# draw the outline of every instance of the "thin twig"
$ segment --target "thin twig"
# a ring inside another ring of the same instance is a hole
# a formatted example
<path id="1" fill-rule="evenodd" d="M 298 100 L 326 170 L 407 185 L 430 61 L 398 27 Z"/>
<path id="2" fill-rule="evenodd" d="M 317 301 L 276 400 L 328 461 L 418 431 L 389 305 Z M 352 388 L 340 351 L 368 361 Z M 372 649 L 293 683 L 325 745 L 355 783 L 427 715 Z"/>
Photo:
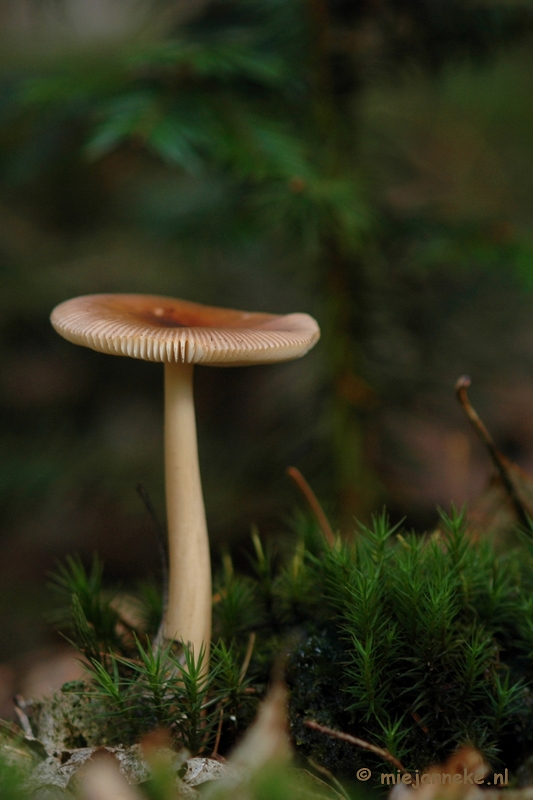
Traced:
<path id="1" fill-rule="evenodd" d="M 423 724 L 421 717 L 415 712 L 412 712 L 411 715 L 414 720 L 419 726 L 426 735 L 430 734 L 429 733 L 429 728 Z"/>
<path id="2" fill-rule="evenodd" d="M 466 391 L 471 384 L 469 376 L 464 375 L 457 380 L 455 388 L 458 399 L 470 423 L 485 445 L 494 464 L 501 478 L 504 487 L 512 503 L 519 520 L 526 530 L 531 530 L 531 523 L 527 512 L 517 493 L 516 488 L 511 478 L 509 471 L 510 462 L 497 448 L 488 430 L 471 404 Z"/>
<path id="3" fill-rule="evenodd" d="M 254 647 L 256 639 L 256 632 L 251 632 L 249 639 L 248 647 L 245 656 L 241 669 L 239 676 L 239 685 L 241 684 L 245 676 L 248 669 L 253 652 Z"/>
<path id="4" fill-rule="evenodd" d="M 327 777 L 336 788 L 336 789 L 346 800 L 350 800 L 350 797 L 338 779 L 327 768 L 322 765 L 318 763 L 310 757 L 308 757 L 307 760 L 311 767 L 316 771 Z"/>
<path id="5" fill-rule="evenodd" d="M 248 646 L 239 676 L 239 685 L 241 684 L 246 674 L 252 655 L 256 638 L 255 632 L 251 632 Z M 218 749 L 221 737 L 224 713 L 224 704 L 229 699 L 226 697 L 220 701 L 218 706 L 220 710 L 220 717 L 217 729 L 217 733 L 212 755 L 212 757 L 218 755 Z M 246 693 L 247 689 L 244 690 Z"/>
<path id="6" fill-rule="evenodd" d="M 314 720 L 305 720 L 304 724 L 311 729 L 357 746 L 372 752 L 393 764 L 402 772 L 407 772 L 402 763 L 388 751 L 354 736 L 332 729 L 326 726 L 321 725 Z"/>
<path id="7" fill-rule="evenodd" d="M 218 755 L 218 750 L 220 742 L 222 732 L 222 728 L 224 715 L 224 710 L 221 702 L 219 707 L 220 711 L 220 715 L 217 730 L 216 738 L 213 750 L 211 754 L 211 757 Z"/>
<path id="8" fill-rule="evenodd" d="M 327 542 L 329 547 L 333 548 L 335 544 L 335 537 L 333 531 L 325 514 L 314 492 L 300 471 L 295 467 L 287 467 L 287 474 L 292 478 L 304 496 L 307 501 L 317 520 Z"/>
<path id="9" fill-rule="evenodd" d="M 168 561 L 167 538 L 165 530 L 158 517 L 147 489 L 140 481 L 136 486 L 136 491 L 143 502 L 148 513 L 153 522 L 157 537 L 163 587 L 162 591 L 163 597 L 163 613 L 159 628 L 154 641 L 155 647 L 161 647 L 165 639 L 164 633 L 168 602 L 169 587 L 168 586 Z"/>

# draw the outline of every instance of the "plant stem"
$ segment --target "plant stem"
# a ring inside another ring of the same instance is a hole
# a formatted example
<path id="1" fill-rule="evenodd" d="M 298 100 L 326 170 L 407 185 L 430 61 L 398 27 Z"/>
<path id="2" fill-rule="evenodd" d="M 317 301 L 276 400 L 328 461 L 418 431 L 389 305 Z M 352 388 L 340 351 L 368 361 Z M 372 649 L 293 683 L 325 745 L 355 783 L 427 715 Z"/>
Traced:
<path id="1" fill-rule="evenodd" d="M 475 430 L 485 445 L 494 464 L 500 476 L 502 482 L 520 522 L 525 530 L 531 531 L 531 524 L 526 510 L 518 494 L 510 473 L 510 462 L 497 448 L 488 430 L 471 404 L 468 397 L 467 390 L 471 384 L 470 378 L 464 375 L 457 380 L 455 388 L 458 399 L 467 417 Z"/>
<path id="2" fill-rule="evenodd" d="M 314 720 L 305 720 L 304 724 L 311 729 L 352 744 L 372 752 L 393 764 L 399 771 L 406 772 L 405 768 L 402 763 L 387 750 L 377 746 L 364 740 L 346 733 L 332 729 L 326 726 L 321 725 Z"/>
<path id="3" fill-rule="evenodd" d="M 315 494 L 311 487 L 300 471 L 295 467 L 287 467 L 287 473 L 296 484 L 304 496 L 316 518 L 320 528 L 329 547 L 332 548 L 335 546 L 335 536 L 327 518 Z"/>
<path id="4" fill-rule="evenodd" d="M 166 638 L 179 640 L 191 645 L 197 658 L 203 643 L 206 650 L 205 664 L 207 664 L 211 632 L 211 613 L 212 599 L 209 545 L 198 459 L 196 429 L 193 395 L 193 364 L 165 363 L 165 462 L 167 517 L 169 545 L 169 595 L 165 623 Z"/>

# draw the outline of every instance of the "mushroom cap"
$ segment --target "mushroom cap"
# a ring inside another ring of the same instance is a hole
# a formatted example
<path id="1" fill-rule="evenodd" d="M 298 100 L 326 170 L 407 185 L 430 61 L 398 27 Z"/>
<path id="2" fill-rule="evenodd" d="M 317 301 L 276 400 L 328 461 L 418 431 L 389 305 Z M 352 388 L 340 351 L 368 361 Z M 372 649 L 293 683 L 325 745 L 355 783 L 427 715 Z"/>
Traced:
<path id="1" fill-rule="evenodd" d="M 51 322 L 57 332 L 68 340 L 100 352 L 158 362 L 199 363 L 214 366 L 255 364 L 280 362 L 301 357 L 319 340 L 320 332 L 317 322 L 309 315 L 302 313 L 283 315 L 255 313 L 212 307 L 168 297 L 128 294 L 98 294 L 73 298 L 58 305 L 51 314 Z"/>

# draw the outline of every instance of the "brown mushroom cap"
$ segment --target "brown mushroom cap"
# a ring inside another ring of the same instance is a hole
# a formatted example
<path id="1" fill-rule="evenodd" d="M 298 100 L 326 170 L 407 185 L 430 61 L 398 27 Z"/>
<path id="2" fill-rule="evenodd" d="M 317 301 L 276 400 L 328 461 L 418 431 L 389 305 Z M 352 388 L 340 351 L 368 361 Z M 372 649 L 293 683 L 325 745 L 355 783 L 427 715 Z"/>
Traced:
<path id="1" fill-rule="evenodd" d="M 318 324 L 307 314 L 299 313 L 284 315 L 253 313 L 207 306 L 167 297 L 126 294 L 98 294 L 74 298 L 59 305 L 52 311 L 51 322 L 57 332 L 69 341 L 101 352 L 159 362 L 198 363 L 215 366 L 281 362 L 303 356 L 317 341 L 320 335 Z"/>

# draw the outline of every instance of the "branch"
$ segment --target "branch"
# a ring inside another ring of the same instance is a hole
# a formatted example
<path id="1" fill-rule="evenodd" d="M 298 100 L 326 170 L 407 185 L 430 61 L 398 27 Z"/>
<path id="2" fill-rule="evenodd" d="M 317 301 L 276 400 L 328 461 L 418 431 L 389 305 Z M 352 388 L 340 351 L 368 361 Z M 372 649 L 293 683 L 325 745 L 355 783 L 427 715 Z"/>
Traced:
<path id="1" fill-rule="evenodd" d="M 293 480 L 301 491 L 308 503 L 315 516 L 327 542 L 329 547 L 333 548 L 335 544 L 335 537 L 331 527 L 327 518 L 314 492 L 300 471 L 295 467 L 287 467 L 287 473 Z"/>
<path id="2" fill-rule="evenodd" d="M 493 462 L 501 478 L 504 487 L 509 497 L 517 515 L 521 523 L 526 530 L 531 530 L 531 523 L 527 511 L 519 497 L 509 471 L 510 461 L 498 450 L 492 437 L 470 402 L 466 391 L 471 384 L 471 379 L 466 375 L 461 377 L 456 382 L 455 389 L 458 399 L 468 419 L 486 447 Z"/>
<path id="3" fill-rule="evenodd" d="M 402 763 L 388 751 L 354 736 L 332 729 L 326 726 L 321 725 L 314 720 L 305 720 L 304 724 L 309 728 L 354 745 L 372 752 L 393 764 L 396 767 L 403 772 L 407 772 Z"/>

